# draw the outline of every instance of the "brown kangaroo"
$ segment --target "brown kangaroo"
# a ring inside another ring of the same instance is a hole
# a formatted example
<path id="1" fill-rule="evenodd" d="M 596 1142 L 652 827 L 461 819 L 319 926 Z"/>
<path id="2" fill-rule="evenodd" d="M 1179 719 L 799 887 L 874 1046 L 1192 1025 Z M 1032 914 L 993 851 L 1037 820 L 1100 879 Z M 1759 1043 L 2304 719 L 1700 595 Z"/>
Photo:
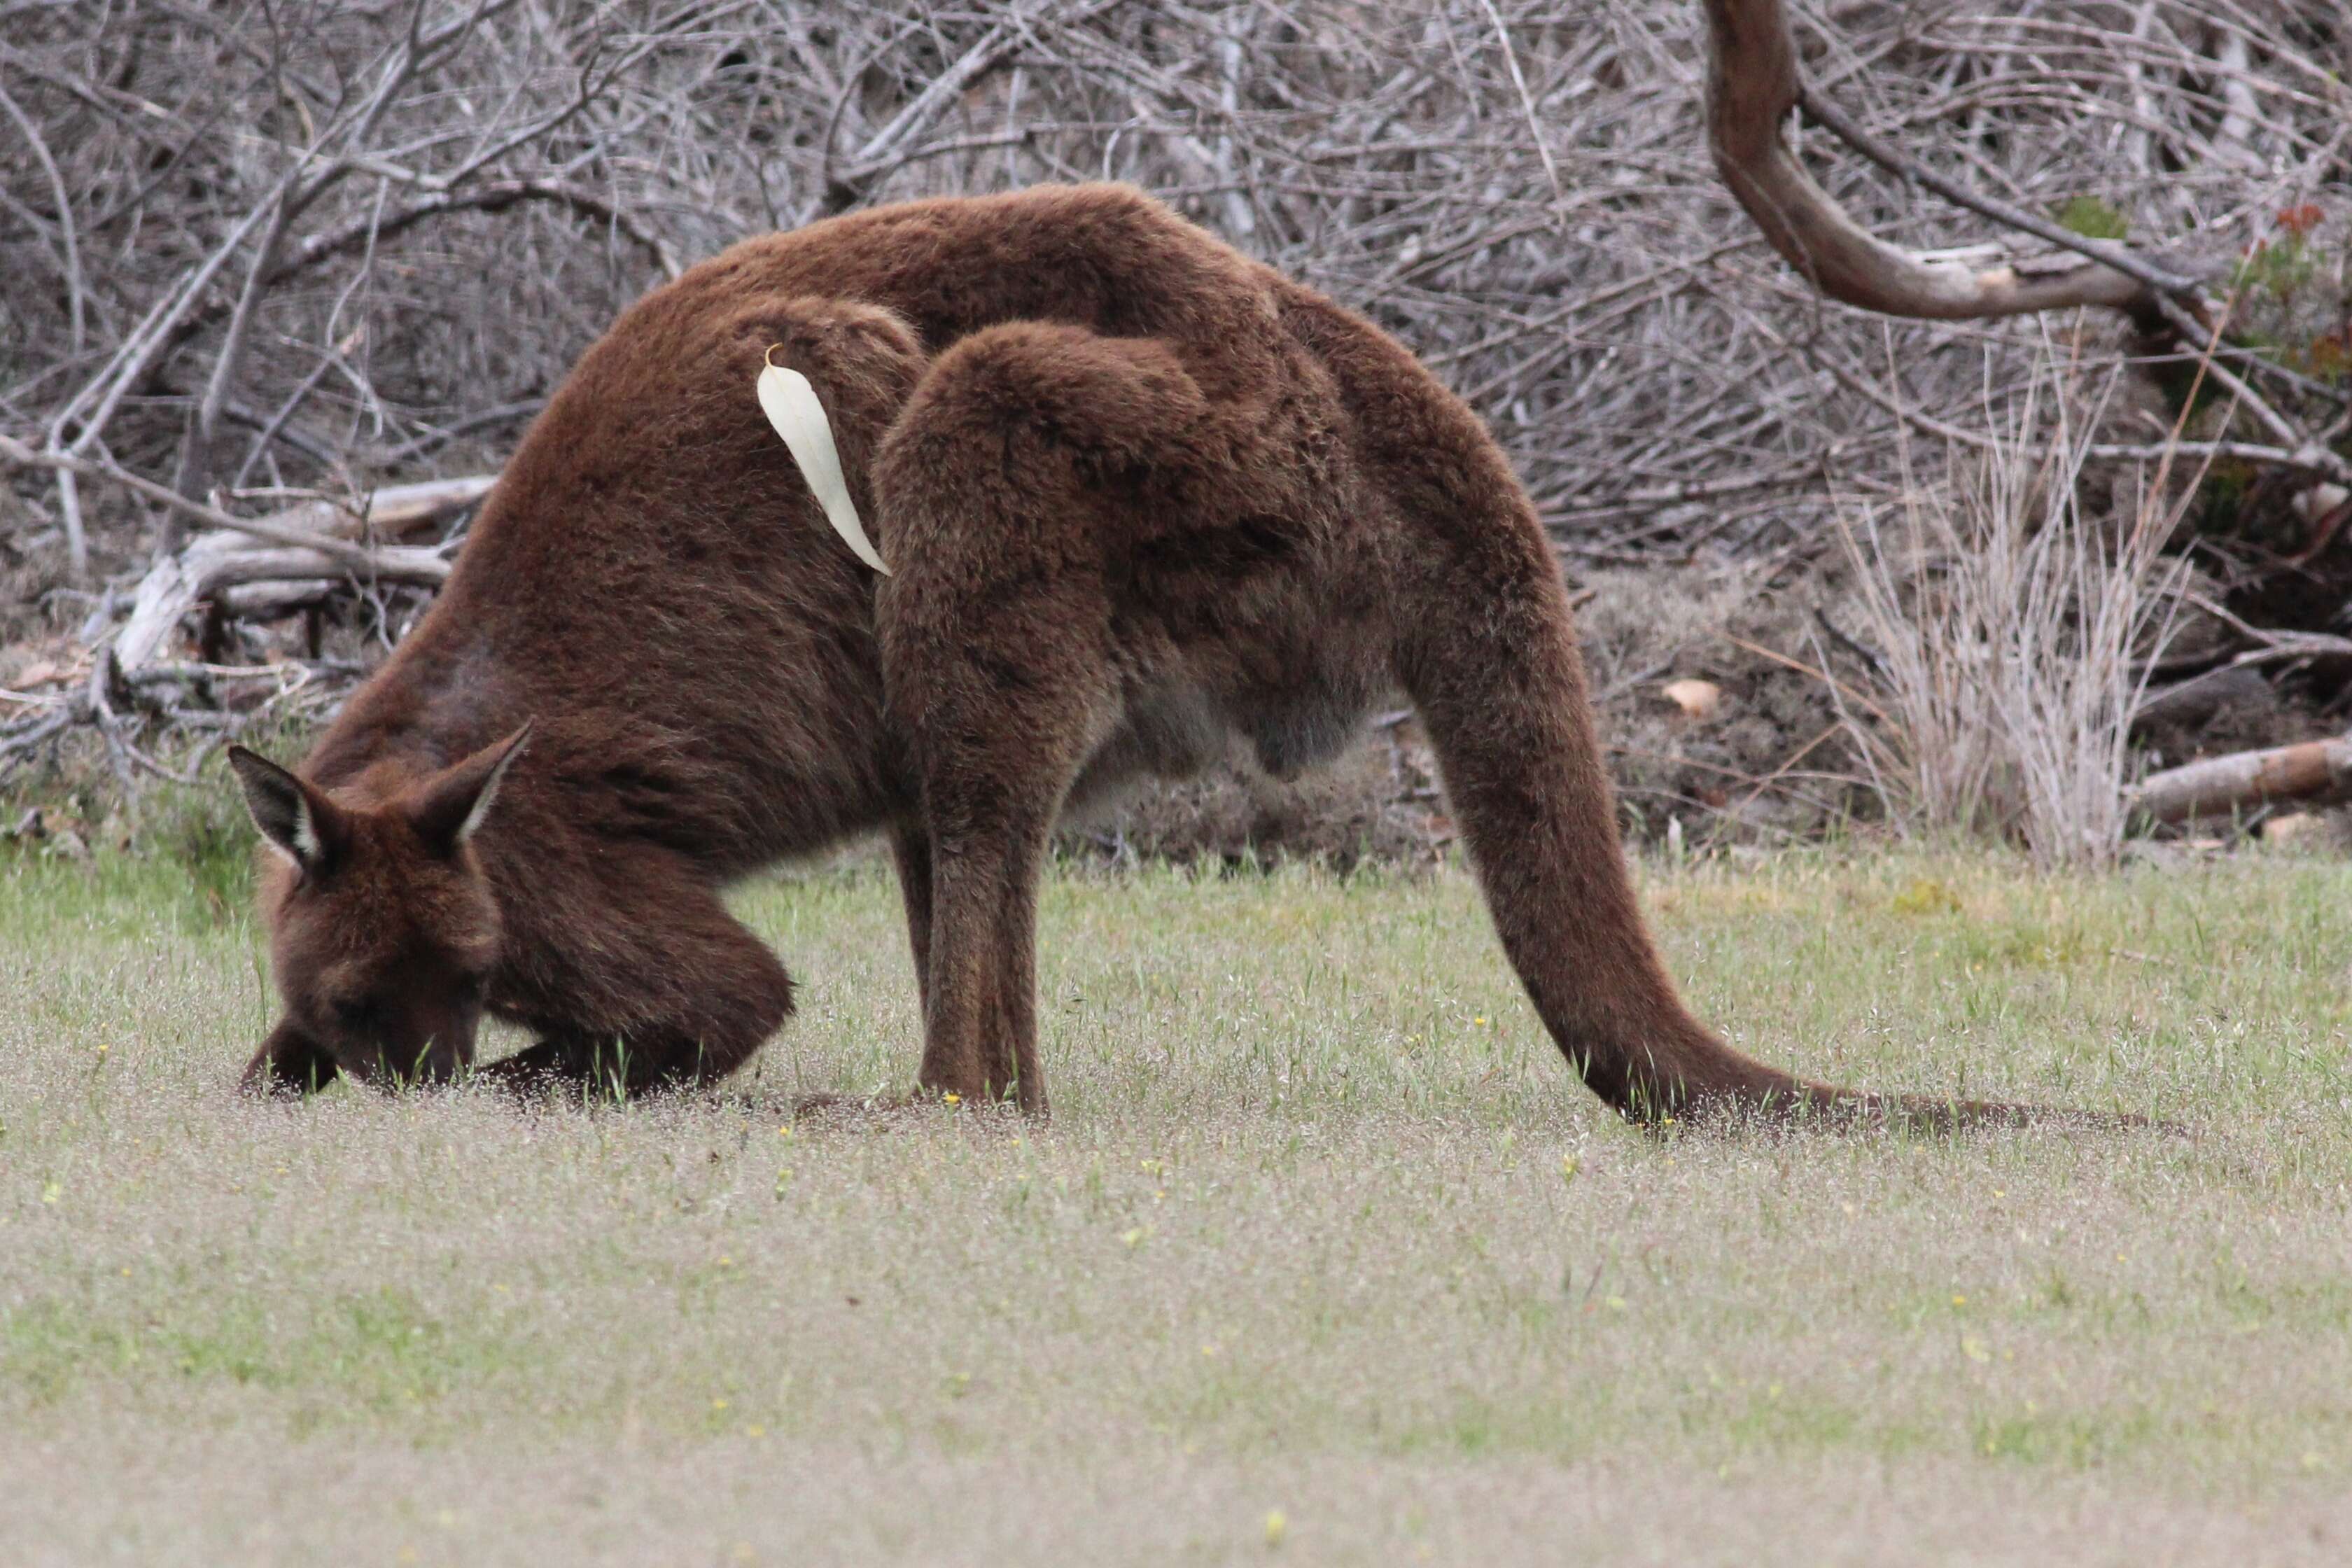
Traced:
<path id="1" fill-rule="evenodd" d="M 919 1089 L 1045 1111 L 1034 1004 L 1035 893 L 1050 832 L 1065 806 L 1139 775 L 1200 769 L 1237 732 L 1277 776 L 1331 757 L 1383 691 L 1401 686 L 1423 717 L 1504 948 L 1562 1053 L 1592 1089 L 1628 1118 L 1650 1121 L 1728 1108 L 1915 1112 L 1938 1121 L 2020 1114 L 2007 1107 L 1882 1100 L 1810 1084 L 1735 1053 L 1685 1012 L 1646 933 L 1622 858 L 1560 572 L 1530 501 L 1481 422 L 1391 338 L 1128 188 L 1098 184 L 896 205 L 741 243 L 634 305 L 587 353 L 514 454 L 436 604 L 292 773 L 241 749 L 232 755 L 259 829 L 281 854 L 262 894 L 286 1015 L 247 1069 L 250 1088 L 301 1089 L 346 1068 L 363 1079 L 443 1079 L 467 1068 L 484 1011 L 534 1029 L 539 1043 L 481 1071 L 519 1084 L 597 1081 L 635 1089 L 712 1082 L 741 1066 L 793 1010 L 785 969 L 721 904 L 720 889 L 755 869 L 878 827 L 895 848 L 926 1021 Z M 851 491 L 892 574 L 877 577 L 837 537 L 752 392 L 770 356 L 807 374 L 829 416 Z"/>

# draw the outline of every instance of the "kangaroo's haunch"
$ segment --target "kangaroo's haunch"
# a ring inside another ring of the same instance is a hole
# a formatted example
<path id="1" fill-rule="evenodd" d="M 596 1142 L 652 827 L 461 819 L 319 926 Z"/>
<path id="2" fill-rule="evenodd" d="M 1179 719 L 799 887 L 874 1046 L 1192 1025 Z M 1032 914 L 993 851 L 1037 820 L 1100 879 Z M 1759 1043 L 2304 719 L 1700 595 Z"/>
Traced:
<path id="1" fill-rule="evenodd" d="M 484 1011 L 534 1029 L 538 1044 L 482 1070 L 519 1081 L 611 1079 L 635 1089 L 715 1080 L 743 1064 L 791 1013 L 793 986 L 773 953 L 724 910 L 720 889 L 758 868 L 878 828 L 893 839 L 925 1008 L 920 1087 L 1046 1109 L 1035 1047 L 1034 931 L 1039 866 L 1063 808 L 1139 775 L 1196 771 L 1239 736 L 1282 775 L 1332 756 L 1382 693 L 1401 685 L 1422 714 L 1505 949 L 1563 1054 L 1608 1103 L 1642 1120 L 1709 1108 L 1879 1107 L 1790 1077 L 1731 1051 L 1683 1008 L 1644 930 L 1623 862 L 1559 570 L 1527 495 L 1477 417 L 1381 331 L 1122 186 L 1080 186 L 892 206 L 740 244 L 638 302 L 583 357 L 507 466 L 436 604 L 292 773 L 242 752 L 236 768 L 277 861 L 262 893 L 286 1014 L 247 1070 L 252 1088 L 299 1089 L 347 1068 L 364 1078 L 444 1077 L 467 1065 Z M 808 377 L 887 578 L 846 550 L 751 391 L 771 359 Z"/>

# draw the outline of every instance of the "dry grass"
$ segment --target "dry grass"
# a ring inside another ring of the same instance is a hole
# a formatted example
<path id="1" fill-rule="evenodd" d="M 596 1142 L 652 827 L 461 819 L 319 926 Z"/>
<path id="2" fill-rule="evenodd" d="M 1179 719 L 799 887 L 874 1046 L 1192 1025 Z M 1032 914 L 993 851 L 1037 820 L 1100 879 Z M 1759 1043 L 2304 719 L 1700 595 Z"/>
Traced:
<path id="1" fill-rule="evenodd" d="M 1981 447 L 1954 449 L 1944 483 L 1906 482 L 1898 502 L 1841 520 L 1840 534 L 1875 663 L 1865 680 L 1871 690 L 1839 708 L 1892 820 L 1934 833 L 1984 831 L 2013 838 L 2042 866 L 2111 866 L 2124 845 L 2132 717 L 2174 626 L 2184 563 L 2163 556 L 2189 498 L 2171 493 L 2169 459 L 2123 478 L 2114 519 L 2087 513 L 2084 472 L 2106 397 L 2088 386 L 2083 364 L 2052 351 L 2021 395 L 2003 406 L 1989 399 Z"/>
<path id="2" fill-rule="evenodd" d="M 1697 1003 L 1747 1047 L 1825 1077 L 2146 1109 L 2189 1120 L 2197 1135 L 1647 1139 L 1612 1121 L 1567 1080 L 1498 956 L 1465 878 L 1065 879 L 1047 889 L 1043 1015 L 1059 1118 L 1046 1131 L 949 1114 L 883 1132 L 779 1131 L 793 1091 L 895 1083 L 912 1063 L 913 1001 L 888 882 L 863 869 L 761 888 L 743 904 L 807 979 L 803 1015 L 740 1097 L 521 1116 L 476 1094 L 256 1109 L 222 1091 L 267 1012 L 250 927 L 210 922 L 163 866 L 16 867 L 0 877 L 0 929 L 20 961 L 0 984 L 0 1559 L 12 1563 L 1443 1562 L 2339 1562 L 2352 1523 L 2352 1236 L 2344 868 L 2271 859 L 2088 880 L 2034 878 L 2014 863 L 1812 856 L 1653 875 L 1650 901 Z"/>

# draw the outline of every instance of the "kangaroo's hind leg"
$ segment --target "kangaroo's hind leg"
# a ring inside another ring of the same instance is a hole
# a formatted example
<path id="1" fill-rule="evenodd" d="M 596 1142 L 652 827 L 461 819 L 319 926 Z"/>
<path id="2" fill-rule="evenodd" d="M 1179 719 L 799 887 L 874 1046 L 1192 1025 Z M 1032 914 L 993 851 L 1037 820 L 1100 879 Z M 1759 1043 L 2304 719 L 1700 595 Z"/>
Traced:
<path id="1" fill-rule="evenodd" d="M 1153 449 L 1192 384 L 1166 351 L 1146 342 L 1103 340 L 1077 328 L 1024 322 L 973 334 L 940 355 L 885 441 L 875 480 L 892 574 L 877 592 L 877 615 L 893 724 L 911 741 L 931 862 L 922 1089 L 973 1100 L 1013 1098 L 1023 1110 L 1042 1114 L 1048 1103 L 1036 1050 L 1034 934 L 1037 885 L 1054 822 L 1087 759 L 1111 735 L 1120 713 L 1121 664 L 1105 564 L 1129 502 L 1101 477 L 1109 464 L 1148 473 L 1174 458 Z"/>

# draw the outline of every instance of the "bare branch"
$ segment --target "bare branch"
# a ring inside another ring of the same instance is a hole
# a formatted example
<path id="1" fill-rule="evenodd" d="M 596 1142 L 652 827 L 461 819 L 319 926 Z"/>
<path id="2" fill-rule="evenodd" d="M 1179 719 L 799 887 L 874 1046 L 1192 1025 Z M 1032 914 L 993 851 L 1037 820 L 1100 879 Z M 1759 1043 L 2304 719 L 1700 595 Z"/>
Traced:
<path id="1" fill-rule="evenodd" d="M 240 519 L 201 501 L 193 500 L 166 487 L 107 463 L 65 453 L 37 451 L 5 435 L 0 435 L 0 463 L 58 469 L 114 484 L 213 528 L 237 532 L 277 544 L 309 550 L 357 570 L 368 569 L 374 558 L 369 550 L 343 540 L 267 519 Z"/>
<path id="2" fill-rule="evenodd" d="M 64 272 L 55 189 L 69 192 L 84 290 L 79 353 L 65 288 L 0 354 L 0 426 L 40 446 L 166 481 L 193 416 L 280 433 L 217 457 L 224 476 L 332 488 L 455 447 L 475 468 L 627 300 L 751 231 L 861 203 L 1105 175 L 1137 182 L 1269 262 L 1373 316 L 1447 375 L 1507 443 L 1565 546 L 1631 558 L 1822 538 L 1832 487 L 1867 491 L 1894 483 L 1897 430 L 1969 431 L 1985 373 L 2014 385 L 2021 362 L 2002 329 L 1950 318 L 1895 328 L 1895 377 L 1869 374 L 1884 327 L 1858 314 L 1808 312 L 1807 272 L 1749 262 L 1761 240 L 1713 172 L 1706 104 L 1690 90 L 1706 40 L 1684 0 L 1617 0 L 1573 26 L 1540 0 L 1250 0 L 1217 6 L 1065 0 L 944 8 L 928 0 L 853 0 L 818 11 L 764 0 L 486 11 L 473 0 L 259 10 L 120 0 L 111 8 L 35 5 L 11 14 L 0 76 L 53 156 L 0 160 L 0 269 L 20 279 Z M 2067 298 L 2090 260 L 2011 261 L 2000 246 L 1940 252 L 1905 196 L 1935 188 L 2053 243 L 2099 250 L 2048 218 L 2079 197 L 2105 232 L 2192 237 L 2206 257 L 2237 259 L 2307 202 L 2325 211 L 2313 251 L 2332 258 L 2352 226 L 2352 101 L 2335 47 L 2238 0 L 2039 0 L 2027 9 L 1843 7 L 1803 37 L 1803 83 L 1760 114 L 1768 151 L 1801 100 L 1897 167 L 1899 181 L 1860 155 L 1806 164 L 1863 237 L 1974 292 L 1987 273 L 2043 300 Z M 2308 341 L 2308 300 L 2258 280 L 2231 319 L 2243 346 L 2165 322 L 2245 384 L 2182 432 L 2294 479 L 2328 479 L 2347 398 L 2319 366 L 2283 369 L 2272 344 Z M 147 513 L 56 468 L 67 551 L 118 561 L 146 539 Z M 143 38 L 135 65 L 100 76 L 101 16 L 109 34 Z M 294 215 L 266 258 L 272 192 L 292 169 Z M 2126 264 L 2203 275 L 2135 239 Z"/>
<path id="3" fill-rule="evenodd" d="M 81 267 L 77 225 L 72 205 L 59 170 L 37 125 L 26 115 L 15 98 L 0 85 L 0 110 L 5 110 L 27 140 L 51 187 L 62 246 L 68 300 L 72 353 L 82 353 L 86 333 L 86 285 Z"/>
<path id="4" fill-rule="evenodd" d="M 1897 248 L 1879 240 L 1855 224 L 1806 171 L 1784 139 L 1783 125 L 1801 101 L 1849 141 L 1862 133 L 1853 121 L 1801 89 L 1784 0 L 1705 0 L 1709 26 L 1708 111 L 1710 141 L 1722 179 L 1773 247 L 1828 298 L 1885 314 L 1934 320 L 1980 319 L 2089 305 L 2144 313 L 2152 308 L 2156 290 L 2143 267 L 2126 270 L 2109 258 L 2032 272 L 2011 264 L 1979 270 Z M 1923 172 L 1867 136 L 1854 144 L 1867 154 L 1914 178 Z"/>

